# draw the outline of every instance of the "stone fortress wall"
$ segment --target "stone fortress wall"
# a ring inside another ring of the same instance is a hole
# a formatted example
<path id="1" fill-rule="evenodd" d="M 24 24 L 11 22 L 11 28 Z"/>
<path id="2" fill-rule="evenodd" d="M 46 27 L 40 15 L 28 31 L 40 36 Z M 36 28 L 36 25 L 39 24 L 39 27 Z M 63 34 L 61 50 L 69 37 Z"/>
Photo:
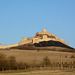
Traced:
<path id="1" fill-rule="evenodd" d="M 9 50 L 9 48 L 18 46 L 18 44 L 14 44 L 10 45 L 0 46 L 0 49 L 4 49 L 8 48 Z"/>
<path id="2" fill-rule="evenodd" d="M 24 45 L 22 44 L 32 43 L 32 39 L 27 39 L 29 38 L 22 37 L 22 39 L 18 45 Z"/>
<path id="3" fill-rule="evenodd" d="M 32 43 L 38 43 L 44 41 L 48 41 L 53 40 L 54 41 L 58 41 L 64 44 L 68 45 L 68 43 L 67 43 L 62 39 L 55 39 L 57 40 L 53 39 L 45 39 L 47 40 L 41 39 L 36 39 L 32 40 L 35 42 Z"/>
<path id="4" fill-rule="evenodd" d="M 62 39 L 58 39 L 57 36 L 51 33 L 48 33 L 46 29 L 42 29 L 44 30 L 41 32 L 37 32 L 35 36 L 36 37 L 32 37 L 28 38 L 22 37 L 22 40 L 17 44 L 10 45 L 2 46 L 0 44 L 0 49 L 11 48 L 9 47 L 14 47 L 25 44 L 30 43 L 38 43 L 44 41 L 48 41 L 53 40 L 54 41 L 58 41 L 64 44 L 69 45 Z"/>
<path id="5" fill-rule="evenodd" d="M 38 43 L 44 41 L 48 41 L 53 40 L 54 41 L 58 41 L 64 44 L 68 45 L 68 43 L 67 43 L 62 39 L 58 39 L 56 35 L 49 33 L 48 33 L 46 29 L 43 29 L 43 32 L 37 32 L 35 36 L 36 37 L 32 37 L 28 38 L 22 37 L 22 39 L 19 44 L 20 45 L 22 45 L 28 43 Z"/>

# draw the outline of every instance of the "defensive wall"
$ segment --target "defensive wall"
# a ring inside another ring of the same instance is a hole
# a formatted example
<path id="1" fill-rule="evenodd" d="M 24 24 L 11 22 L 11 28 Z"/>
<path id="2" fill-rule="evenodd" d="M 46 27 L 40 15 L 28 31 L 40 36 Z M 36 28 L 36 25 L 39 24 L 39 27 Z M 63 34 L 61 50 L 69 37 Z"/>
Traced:
<path id="1" fill-rule="evenodd" d="M 18 46 L 18 44 L 14 44 L 10 45 L 0 46 L 0 49 L 4 49 L 8 48 L 9 50 L 9 48 Z"/>
<path id="2" fill-rule="evenodd" d="M 29 43 L 38 43 L 44 41 L 48 41 L 53 40 L 54 41 L 58 41 L 66 45 L 68 45 L 68 43 L 67 43 L 62 39 L 49 39 L 51 38 L 41 39 L 36 38 L 30 39 L 25 39 L 23 38 L 18 45 L 21 45 Z"/>
<path id="3" fill-rule="evenodd" d="M 51 40 L 60 42 L 67 45 L 69 44 L 67 43 L 62 39 L 50 39 L 46 38 L 48 39 L 33 39 L 33 43 L 38 43 L 44 41 L 50 41 Z"/>
<path id="4" fill-rule="evenodd" d="M 68 45 L 68 43 L 67 43 L 62 39 L 58 39 L 56 35 L 48 32 L 47 32 L 46 28 L 45 30 L 44 28 L 42 32 L 37 32 L 35 36 L 36 37 L 32 37 L 28 38 L 22 37 L 22 40 L 17 44 L 10 45 L 2 46 L 0 44 L 0 49 L 3 48 L 3 49 L 7 48 L 14 47 L 25 44 L 30 43 L 38 43 L 44 41 L 50 41 L 51 40 L 60 42 L 66 45 Z"/>
<path id="5" fill-rule="evenodd" d="M 55 39 L 57 40 L 53 39 L 38 39 L 36 38 L 32 40 L 28 39 L 30 40 L 26 40 L 24 39 L 19 42 L 21 43 L 15 44 L 10 45 L 0 46 L 0 49 L 3 49 L 8 48 L 8 49 L 12 47 L 14 47 L 25 44 L 30 43 L 38 43 L 44 41 L 48 41 L 53 40 L 54 41 L 58 41 L 64 44 L 68 45 L 64 40 L 60 39 Z"/>

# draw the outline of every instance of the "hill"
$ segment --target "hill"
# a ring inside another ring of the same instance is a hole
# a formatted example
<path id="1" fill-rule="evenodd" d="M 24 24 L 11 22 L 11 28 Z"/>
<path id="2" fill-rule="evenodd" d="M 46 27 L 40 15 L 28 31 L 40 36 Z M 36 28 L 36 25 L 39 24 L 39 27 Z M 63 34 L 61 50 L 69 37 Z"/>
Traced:
<path id="1" fill-rule="evenodd" d="M 75 49 L 71 47 L 62 43 L 58 41 L 54 41 L 52 40 L 50 41 L 45 41 L 33 44 L 37 47 L 46 47 L 50 46 L 61 47 L 72 49 Z"/>
<path id="2" fill-rule="evenodd" d="M 12 49 L 8 50 L 0 50 L 0 53 L 2 53 L 9 57 L 11 56 L 15 56 L 17 61 L 20 62 L 33 63 L 35 60 L 36 63 L 40 63 L 43 59 L 44 57 L 48 56 L 51 61 L 52 62 L 56 62 L 54 61 L 60 62 L 60 54 L 62 57 L 62 61 L 65 62 L 72 62 L 73 59 L 71 57 L 73 54 L 75 57 L 75 53 L 71 52 L 73 53 L 69 52 L 64 52 L 52 51 L 44 50 L 40 50 L 39 52 L 36 50 L 23 50 L 15 49 Z M 67 57 L 66 58 L 66 56 L 67 56 Z"/>
<path id="3" fill-rule="evenodd" d="M 30 43 L 22 45 L 15 47 L 10 48 L 13 49 L 17 49 L 30 50 L 46 50 L 57 51 L 70 52 L 75 52 L 75 49 L 69 46 L 57 41 L 42 41 L 44 42 L 34 43 L 35 44 Z"/>

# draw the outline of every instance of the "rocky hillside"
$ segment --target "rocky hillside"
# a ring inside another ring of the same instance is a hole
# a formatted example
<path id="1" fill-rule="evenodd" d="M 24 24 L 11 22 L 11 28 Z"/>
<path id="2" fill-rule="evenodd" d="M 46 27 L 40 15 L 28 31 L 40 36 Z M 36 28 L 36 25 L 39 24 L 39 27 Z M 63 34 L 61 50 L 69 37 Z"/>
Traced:
<path id="1" fill-rule="evenodd" d="M 75 49 L 71 47 L 62 43 L 58 41 L 54 41 L 50 40 L 52 41 L 44 41 L 39 43 L 35 43 L 34 46 L 37 47 L 51 47 L 49 46 L 61 47 L 72 49 Z"/>

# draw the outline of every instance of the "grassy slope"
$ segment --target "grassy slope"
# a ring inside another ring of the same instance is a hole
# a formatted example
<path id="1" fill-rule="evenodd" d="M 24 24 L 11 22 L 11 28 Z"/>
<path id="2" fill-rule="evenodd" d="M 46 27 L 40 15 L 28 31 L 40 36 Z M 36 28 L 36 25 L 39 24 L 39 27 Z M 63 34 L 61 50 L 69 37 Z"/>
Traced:
<path id="1" fill-rule="evenodd" d="M 73 49 L 62 47 L 51 46 L 43 47 L 36 47 L 32 45 L 34 44 L 26 44 L 24 45 L 23 45 L 15 47 L 10 48 L 10 49 L 14 49 L 27 50 L 46 50 L 55 51 L 68 52 L 75 52 L 75 49 Z"/>
<path id="2" fill-rule="evenodd" d="M 30 43 L 22 45 L 15 47 L 10 48 L 13 49 L 17 49 L 30 50 L 36 50 L 34 49 L 39 50 L 47 50 L 56 51 L 69 52 L 75 52 L 75 49 L 69 46 L 62 43 L 58 41 L 41 41 L 43 42 L 36 43 L 32 44 L 34 43 Z"/>
<path id="3" fill-rule="evenodd" d="M 33 63 L 35 61 L 37 63 L 41 62 L 44 57 L 48 56 L 51 61 L 51 62 L 56 61 L 60 61 L 60 54 L 62 56 L 62 60 L 65 61 L 71 61 L 70 57 L 72 56 L 70 55 L 75 55 L 75 53 L 65 52 L 49 51 L 45 50 L 40 50 L 39 52 L 36 50 L 21 50 L 15 49 L 11 49 L 9 50 L 0 50 L 0 53 L 4 53 L 5 54 L 9 57 L 10 56 L 15 56 L 18 62 L 19 60 L 19 62 L 22 61 L 28 63 Z M 67 58 L 64 57 L 67 55 Z"/>
<path id="4" fill-rule="evenodd" d="M 51 40 L 49 41 L 44 41 L 37 43 L 34 44 L 34 46 L 39 47 L 44 47 L 51 46 L 58 47 L 62 47 L 71 49 L 75 49 L 71 47 L 58 41 L 55 41 Z"/>

